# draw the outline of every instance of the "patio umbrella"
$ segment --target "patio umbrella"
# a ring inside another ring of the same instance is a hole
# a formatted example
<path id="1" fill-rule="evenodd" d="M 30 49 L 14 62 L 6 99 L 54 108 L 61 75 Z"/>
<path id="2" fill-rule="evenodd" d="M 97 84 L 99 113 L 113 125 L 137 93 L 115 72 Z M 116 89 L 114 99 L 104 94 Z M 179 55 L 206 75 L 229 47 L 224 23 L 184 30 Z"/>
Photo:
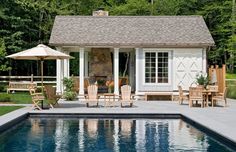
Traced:
<path id="1" fill-rule="evenodd" d="M 30 49 L 23 51 L 7 56 L 7 58 L 10 58 L 22 60 L 40 60 L 41 64 L 41 78 L 42 88 L 43 86 L 43 61 L 46 60 L 66 59 L 68 59 L 72 58 L 72 57 L 68 55 L 55 50 L 45 45 L 41 44 L 39 44 L 39 45 Z"/>

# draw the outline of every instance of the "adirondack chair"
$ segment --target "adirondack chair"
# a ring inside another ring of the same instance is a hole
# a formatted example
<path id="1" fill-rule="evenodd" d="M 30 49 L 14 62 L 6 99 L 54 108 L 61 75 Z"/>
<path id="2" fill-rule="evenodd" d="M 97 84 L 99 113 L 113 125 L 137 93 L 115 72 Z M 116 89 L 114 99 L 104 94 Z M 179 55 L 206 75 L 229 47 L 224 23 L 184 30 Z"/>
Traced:
<path id="1" fill-rule="evenodd" d="M 59 105 L 58 102 L 58 101 L 61 97 L 61 95 L 56 95 L 56 88 L 55 88 L 51 85 L 45 85 L 44 88 L 45 88 L 46 96 L 48 100 L 48 102 L 51 108 L 54 108 L 54 106 Z"/>
<path id="2" fill-rule="evenodd" d="M 39 106 L 40 103 L 43 104 L 43 100 L 45 100 L 45 98 L 43 94 L 44 93 L 36 93 L 36 88 L 32 87 L 30 87 L 29 90 L 30 94 L 32 98 L 33 106 L 32 104 L 32 109 L 36 109 L 41 110 L 43 109 Z"/>
<path id="3" fill-rule="evenodd" d="M 123 85 L 121 88 L 121 99 L 120 97 L 121 107 L 123 107 L 123 103 L 124 104 L 128 103 L 130 106 L 131 108 L 133 105 L 133 100 L 134 102 L 133 97 L 132 95 L 131 97 L 131 86 L 127 85 Z"/>
<path id="4" fill-rule="evenodd" d="M 89 107 L 91 103 L 96 104 L 98 107 L 98 89 L 97 85 L 89 85 L 88 88 L 88 94 L 89 95 L 85 96 L 86 102 L 86 106 Z"/>

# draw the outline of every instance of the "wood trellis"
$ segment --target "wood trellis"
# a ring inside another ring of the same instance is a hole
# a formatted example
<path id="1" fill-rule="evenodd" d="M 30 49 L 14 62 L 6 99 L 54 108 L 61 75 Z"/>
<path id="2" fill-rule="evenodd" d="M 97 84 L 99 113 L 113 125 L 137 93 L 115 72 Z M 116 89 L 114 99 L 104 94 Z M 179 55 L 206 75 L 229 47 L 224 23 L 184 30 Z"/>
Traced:
<path id="1" fill-rule="evenodd" d="M 213 64 L 211 67 L 210 65 L 209 72 L 210 83 L 213 78 L 213 74 L 215 71 L 216 77 L 216 81 L 217 79 L 216 85 L 218 85 L 219 92 L 222 93 L 223 93 L 223 89 L 225 88 L 226 84 L 225 75 L 226 77 L 226 66 L 224 65 L 223 64 L 221 68 L 217 65 L 214 66 Z"/>

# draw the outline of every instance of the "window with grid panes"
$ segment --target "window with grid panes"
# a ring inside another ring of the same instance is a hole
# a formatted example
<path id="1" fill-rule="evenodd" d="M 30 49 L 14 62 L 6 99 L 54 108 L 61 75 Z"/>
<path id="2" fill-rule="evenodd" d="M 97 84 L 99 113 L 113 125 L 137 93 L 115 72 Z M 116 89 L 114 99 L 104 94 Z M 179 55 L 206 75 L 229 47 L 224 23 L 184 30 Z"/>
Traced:
<path id="1" fill-rule="evenodd" d="M 168 52 L 146 52 L 145 55 L 145 83 L 168 83 Z"/>

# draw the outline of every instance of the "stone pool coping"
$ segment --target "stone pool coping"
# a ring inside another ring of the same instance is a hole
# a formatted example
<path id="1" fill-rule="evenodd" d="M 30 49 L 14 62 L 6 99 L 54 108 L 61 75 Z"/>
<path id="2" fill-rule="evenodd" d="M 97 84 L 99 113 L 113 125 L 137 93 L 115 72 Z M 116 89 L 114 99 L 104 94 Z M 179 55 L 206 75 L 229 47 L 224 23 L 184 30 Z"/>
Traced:
<path id="1" fill-rule="evenodd" d="M 116 117 L 129 115 L 135 116 L 147 116 L 158 115 L 162 118 L 169 116 L 175 116 L 179 115 L 205 128 L 206 130 L 216 134 L 229 140 L 232 144 L 236 145 L 236 132 L 234 131 L 236 127 L 236 101 L 229 100 L 229 105 L 231 106 L 225 108 L 221 107 L 195 108 L 190 108 L 186 105 L 178 105 L 177 102 L 165 101 L 147 101 L 149 102 L 141 101 L 137 101 L 134 108 L 120 108 L 119 106 L 108 108 L 101 106 L 99 108 L 95 107 L 89 108 L 85 107 L 84 103 L 77 102 L 60 102 L 61 107 L 52 109 L 40 111 L 34 111 L 29 107 L 22 108 L 18 110 L 9 113 L 0 117 L 0 132 L 7 129 L 15 123 L 17 123 L 23 119 L 27 118 L 28 116 L 37 117 L 58 117 L 62 116 L 71 117 L 77 117 L 83 115 L 88 115 L 96 117 L 101 116 L 106 116 L 111 117 L 118 116 Z"/>

